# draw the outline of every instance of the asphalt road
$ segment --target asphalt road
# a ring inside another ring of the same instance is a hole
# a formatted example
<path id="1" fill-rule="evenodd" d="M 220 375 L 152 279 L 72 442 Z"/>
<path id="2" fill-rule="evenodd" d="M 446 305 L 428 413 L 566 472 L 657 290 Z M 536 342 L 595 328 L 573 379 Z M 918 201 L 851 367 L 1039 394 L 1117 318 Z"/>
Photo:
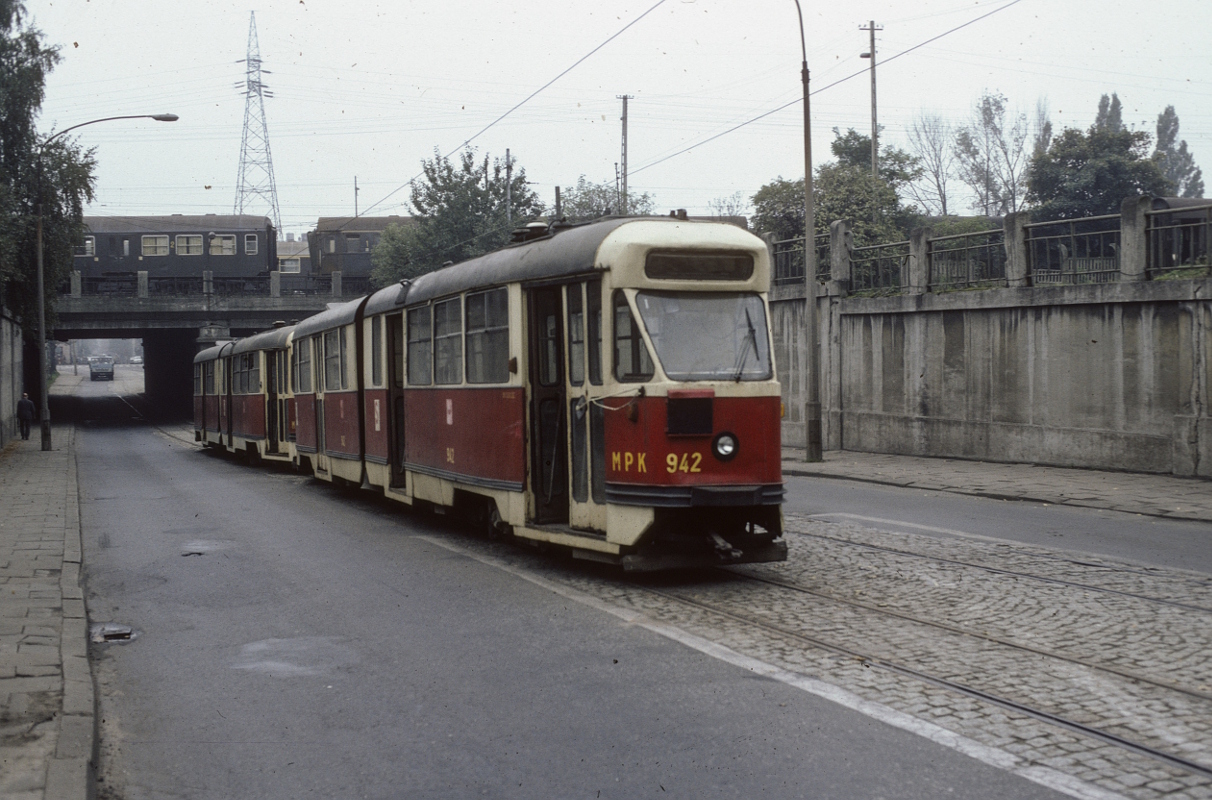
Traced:
<path id="1" fill-rule="evenodd" d="M 851 710 L 721 661 L 452 549 L 470 535 L 358 493 L 350 494 L 289 472 L 246 467 L 149 427 L 114 391 L 118 384 L 82 384 L 73 412 L 82 422 L 77 440 L 89 621 L 130 624 L 137 634 L 131 642 L 95 645 L 94 654 L 101 706 L 101 796 L 114 798 L 483 797 L 691 797 L 936 798 L 945 795 L 1018 798 L 1058 796 L 1039 786 Z"/>
<path id="2" fill-rule="evenodd" d="M 1103 510 L 1018 501 L 997 500 L 940 492 L 823 478 L 787 477 L 785 511 L 837 521 L 849 521 L 881 529 L 947 537 L 975 537 L 1002 540 L 1100 555 L 1152 565 L 1212 574 L 1212 525 Z"/>

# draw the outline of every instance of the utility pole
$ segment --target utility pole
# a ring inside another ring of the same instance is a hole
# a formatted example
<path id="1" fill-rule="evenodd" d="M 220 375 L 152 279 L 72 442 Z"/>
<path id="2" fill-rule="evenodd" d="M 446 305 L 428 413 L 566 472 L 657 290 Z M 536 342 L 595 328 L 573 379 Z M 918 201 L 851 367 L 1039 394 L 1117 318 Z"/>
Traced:
<path id="1" fill-rule="evenodd" d="M 555 186 L 555 220 L 558 221 L 562 218 L 561 197 L 561 191 L 559 186 Z"/>
<path id="2" fill-rule="evenodd" d="M 628 164 L 628 99 L 635 99 L 629 95 L 615 96 L 622 101 L 622 158 L 621 183 L 622 187 L 620 197 L 621 205 L 620 214 L 628 214 L 628 188 L 627 184 Z"/>
<path id="3" fill-rule="evenodd" d="M 882 29 L 872 19 L 868 26 L 859 28 L 870 32 L 869 52 L 861 54 L 861 58 L 870 58 L 871 105 L 871 152 L 873 191 L 873 221 L 878 223 L 878 205 L 876 201 L 878 189 L 878 137 L 876 79 L 876 55 L 875 32 Z"/>
<path id="4" fill-rule="evenodd" d="M 506 150 L 506 206 L 507 226 L 512 228 L 511 197 L 511 186 L 512 162 L 509 147 Z"/>
<path id="5" fill-rule="evenodd" d="M 354 176 L 355 210 L 355 218 L 359 216 L 358 205 L 358 199 L 359 189 L 357 181 L 357 176 Z"/>

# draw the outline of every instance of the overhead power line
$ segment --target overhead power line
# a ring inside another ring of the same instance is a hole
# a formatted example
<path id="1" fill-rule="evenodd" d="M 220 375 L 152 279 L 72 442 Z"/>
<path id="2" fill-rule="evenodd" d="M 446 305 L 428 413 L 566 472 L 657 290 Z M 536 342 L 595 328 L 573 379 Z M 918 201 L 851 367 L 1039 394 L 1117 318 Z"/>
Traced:
<path id="1" fill-rule="evenodd" d="M 462 149 L 548 88 L 662 5 L 667 0 L 658 0 L 655 4 L 543 85 L 464 141 L 457 147 L 444 154 L 442 158 L 446 158 Z M 419 172 L 387 195 L 367 208 L 367 212 L 382 204 L 410 184 L 423 173 Z"/>
<path id="2" fill-rule="evenodd" d="M 671 154 L 632 170 L 633 175 L 695 149 L 772 115 L 803 102 L 799 97 L 783 105 L 759 115 Z M 1023 0 L 1012 0 L 1006 4 L 921 42 L 886 59 L 881 63 L 887 63 L 917 50 L 929 44 L 1019 3 Z M 809 96 L 818 94 L 868 72 L 866 67 L 811 92 Z"/>

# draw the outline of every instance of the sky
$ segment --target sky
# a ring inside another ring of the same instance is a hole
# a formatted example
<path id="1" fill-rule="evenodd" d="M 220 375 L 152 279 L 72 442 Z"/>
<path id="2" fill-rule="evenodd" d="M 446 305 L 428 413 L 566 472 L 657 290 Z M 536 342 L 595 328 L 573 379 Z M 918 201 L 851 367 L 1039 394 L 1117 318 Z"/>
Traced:
<path id="1" fill-rule="evenodd" d="M 480 158 L 511 155 L 543 202 L 553 206 L 555 188 L 586 180 L 614 183 L 621 159 L 621 95 L 628 95 L 628 191 L 650 194 L 659 213 L 678 208 L 707 215 L 717 201 L 737 196 L 745 207 L 756 190 L 777 177 L 799 179 L 804 173 L 800 30 L 794 0 L 570 0 L 548 4 L 465 0 L 257 0 L 255 5 L 224 0 L 26 0 L 27 18 L 63 56 L 49 78 L 39 128 L 44 135 L 96 118 L 128 114 L 177 113 L 180 121 L 124 120 L 91 125 L 68 135 L 97 153 L 96 196 L 86 215 L 231 214 L 235 208 L 245 110 L 244 79 L 252 11 L 269 96 L 264 101 L 283 232 L 306 233 L 320 216 L 344 216 L 358 212 L 373 215 L 410 213 L 408 185 L 427 158 L 458 153 L 469 142 Z M 871 92 L 866 25 L 876 23 L 877 112 L 883 144 L 905 147 L 915 115 L 934 114 L 957 126 L 968 122 L 983 91 L 1003 94 L 1011 111 L 1033 118 L 1042 101 L 1055 129 L 1090 127 L 1102 94 L 1118 93 L 1127 125 L 1153 134 L 1159 112 L 1173 104 L 1180 118 L 1180 134 L 1212 184 L 1212 63 L 1206 40 L 1212 25 L 1212 0 L 801 0 L 811 86 L 813 164 L 829 161 L 833 128 L 871 132 Z M 253 202 L 246 213 L 267 213 L 265 204 Z"/>

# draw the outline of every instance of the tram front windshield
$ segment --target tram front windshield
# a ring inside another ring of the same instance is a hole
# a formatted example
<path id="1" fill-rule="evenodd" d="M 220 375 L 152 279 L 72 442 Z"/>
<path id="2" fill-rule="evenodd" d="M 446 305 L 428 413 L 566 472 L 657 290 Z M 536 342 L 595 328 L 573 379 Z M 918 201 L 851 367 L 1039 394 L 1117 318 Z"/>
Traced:
<path id="1" fill-rule="evenodd" d="M 636 304 L 665 373 L 670 379 L 679 381 L 706 380 L 749 381 L 768 380 L 773 376 L 764 305 L 759 295 L 751 293 L 678 293 L 642 291 L 637 293 Z"/>

